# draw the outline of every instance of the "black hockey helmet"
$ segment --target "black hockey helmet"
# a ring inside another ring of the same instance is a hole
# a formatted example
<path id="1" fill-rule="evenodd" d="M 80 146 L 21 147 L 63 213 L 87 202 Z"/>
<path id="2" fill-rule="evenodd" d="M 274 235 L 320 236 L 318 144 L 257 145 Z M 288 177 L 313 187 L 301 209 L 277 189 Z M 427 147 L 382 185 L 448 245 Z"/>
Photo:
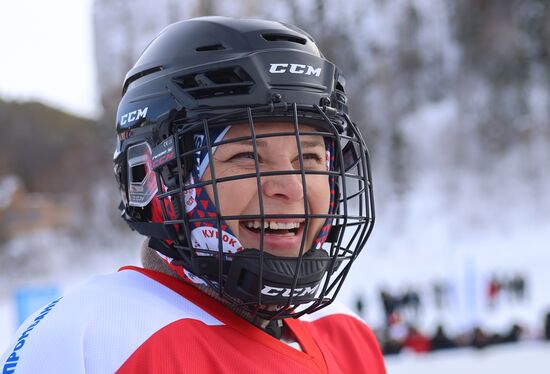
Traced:
<path id="1" fill-rule="evenodd" d="M 114 155 L 114 169 L 122 197 L 121 208 L 123 217 L 133 229 L 151 238 L 150 243 L 172 267 L 181 269 L 180 274 L 189 280 L 207 284 L 232 303 L 265 318 L 295 317 L 318 309 L 329 304 L 337 293 L 351 265 L 369 237 L 374 221 L 374 209 L 368 153 L 365 143 L 356 125 L 350 120 L 346 103 L 345 80 L 337 68 L 322 55 L 311 36 L 296 27 L 273 21 L 236 19 L 221 17 L 204 17 L 179 22 L 168 26 L 150 43 L 125 79 L 116 121 L 117 143 Z M 272 133 L 261 137 L 288 136 L 297 143 L 301 167 L 296 170 L 265 173 L 261 168 L 255 155 L 255 173 L 234 178 L 255 178 L 261 190 L 262 178 L 291 173 L 302 176 L 304 201 L 308 199 L 306 177 L 313 172 L 305 169 L 299 143 L 305 132 L 299 128 L 305 123 L 323 137 L 331 154 L 330 167 L 323 172 L 332 187 L 331 208 L 322 214 L 310 213 L 305 202 L 303 214 L 265 215 L 259 190 L 259 213 L 253 217 L 224 216 L 218 200 L 217 184 L 227 181 L 216 180 L 214 169 L 210 179 L 204 181 L 197 172 L 200 162 L 210 159 L 217 145 L 244 139 L 223 140 L 228 125 L 245 124 L 250 128 L 249 140 L 256 150 L 256 131 L 266 121 L 289 122 L 293 130 L 289 133 Z M 303 239 L 298 257 L 277 257 L 261 248 L 227 248 L 223 241 L 231 236 L 226 222 L 245 218 L 261 221 L 260 234 L 265 235 L 264 223 L 270 219 L 290 217 L 304 220 L 306 233 L 309 220 L 322 218 L 327 221 L 317 236 L 315 248 L 305 248 Z M 202 244 L 193 238 L 193 230 L 206 227 L 215 232 L 213 243 Z M 206 185 L 213 190 L 213 198 L 204 197 L 201 213 L 193 209 Z"/>

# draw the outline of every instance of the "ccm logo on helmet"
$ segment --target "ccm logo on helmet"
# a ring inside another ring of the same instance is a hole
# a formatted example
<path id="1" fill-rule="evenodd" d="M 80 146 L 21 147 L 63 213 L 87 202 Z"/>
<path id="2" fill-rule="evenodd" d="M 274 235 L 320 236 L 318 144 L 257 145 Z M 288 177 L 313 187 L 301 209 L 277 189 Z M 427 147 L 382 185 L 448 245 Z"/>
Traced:
<path id="1" fill-rule="evenodd" d="M 130 112 L 125 114 L 121 116 L 121 125 L 123 125 L 131 123 L 141 118 L 145 118 L 149 107 L 145 107 L 145 108 Z"/>
<path id="2" fill-rule="evenodd" d="M 285 64 L 287 63 L 279 64 L 274 64 L 270 64 L 270 68 L 269 72 L 271 73 L 278 74 L 288 72 L 293 74 L 297 74 L 314 75 L 320 77 L 321 72 L 322 68 L 315 68 L 312 66 L 300 64 Z"/>
<path id="3" fill-rule="evenodd" d="M 265 285 L 261 291 L 262 294 L 269 296 L 280 296 L 287 297 L 291 296 L 291 288 L 274 287 Z M 292 293 L 293 297 L 299 296 L 304 296 L 313 294 L 317 291 L 319 284 L 312 287 L 295 288 Z"/>

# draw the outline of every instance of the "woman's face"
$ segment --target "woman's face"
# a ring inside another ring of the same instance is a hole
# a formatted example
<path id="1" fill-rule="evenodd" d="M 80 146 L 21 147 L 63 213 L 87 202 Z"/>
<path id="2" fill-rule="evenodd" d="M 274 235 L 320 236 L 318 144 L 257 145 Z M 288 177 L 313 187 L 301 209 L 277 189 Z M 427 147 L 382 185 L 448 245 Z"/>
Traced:
<path id="1" fill-rule="evenodd" d="M 259 192 L 262 196 L 265 215 L 288 214 L 304 215 L 304 191 L 301 174 L 286 175 L 266 176 L 261 178 L 261 191 L 259 191 L 256 177 L 217 183 L 219 206 L 222 216 L 253 215 L 260 214 Z M 263 243 L 265 251 L 277 256 L 294 257 L 298 256 L 304 231 L 305 218 L 286 218 L 284 219 L 266 219 L 264 224 L 265 230 Z M 300 170 L 299 155 L 295 135 L 261 138 L 256 140 L 260 172 L 277 171 Z M 243 174 L 256 173 L 252 140 L 246 140 L 218 146 L 213 157 L 216 179 Z M 327 175 L 306 175 L 307 206 L 310 214 L 327 214 L 329 210 L 330 198 L 329 180 Z M 325 142 L 321 135 L 300 135 L 304 169 L 308 170 L 325 171 L 327 166 Z M 244 248 L 260 248 L 260 220 L 225 220 Z M 279 122 L 257 123 L 255 130 L 257 135 L 279 132 L 294 132 L 294 124 Z M 304 253 L 310 248 L 325 222 L 325 218 L 309 219 L 304 249 Z M 223 140 L 251 135 L 248 124 L 232 126 Z M 211 179 L 211 166 L 208 166 L 202 179 L 206 181 Z M 206 189 L 210 199 L 214 202 L 213 188 L 210 184 Z M 301 125 L 300 132 L 313 131 L 313 127 Z"/>

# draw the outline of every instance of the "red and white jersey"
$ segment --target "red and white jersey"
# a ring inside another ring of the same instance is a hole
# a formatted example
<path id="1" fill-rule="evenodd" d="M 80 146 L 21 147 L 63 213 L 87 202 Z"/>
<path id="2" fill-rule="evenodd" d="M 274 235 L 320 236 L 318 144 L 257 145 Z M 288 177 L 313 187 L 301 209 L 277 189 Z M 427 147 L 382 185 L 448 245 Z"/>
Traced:
<path id="1" fill-rule="evenodd" d="M 134 267 L 127 267 L 114 274 L 96 277 L 89 283 L 38 311 L 23 324 L 0 361 L 3 374 L 18 373 L 192 373 L 363 373 L 377 374 L 385 373 L 383 359 L 373 333 L 362 321 L 348 314 L 331 313 L 330 306 L 320 311 L 321 315 L 312 314 L 301 319 L 288 319 L 284 321 L 295 336 L 304 352 L 297 350 L 266 333 L 230 311 L 227 307 L 185 282 L 161 273 Z"/>

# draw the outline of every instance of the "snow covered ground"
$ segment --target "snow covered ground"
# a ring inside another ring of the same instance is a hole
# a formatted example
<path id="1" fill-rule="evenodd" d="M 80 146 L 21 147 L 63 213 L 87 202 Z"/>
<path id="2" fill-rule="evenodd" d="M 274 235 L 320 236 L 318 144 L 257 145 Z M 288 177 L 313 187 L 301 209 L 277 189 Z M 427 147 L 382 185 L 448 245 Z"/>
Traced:
<path id="1" fill-rule="evenodd" d="M 519 373 L 546 374 L 550 365 L 550 343 L 536 342 L 522 342 L 524 343 L 492 347 L 480 351 L 470 348 L 466 348 L 445 352 L 432 353 L 428 355 L 404 354 L 386 358 L 386 366 L 388 374 L 467 374 L 514 374 Z"/>

